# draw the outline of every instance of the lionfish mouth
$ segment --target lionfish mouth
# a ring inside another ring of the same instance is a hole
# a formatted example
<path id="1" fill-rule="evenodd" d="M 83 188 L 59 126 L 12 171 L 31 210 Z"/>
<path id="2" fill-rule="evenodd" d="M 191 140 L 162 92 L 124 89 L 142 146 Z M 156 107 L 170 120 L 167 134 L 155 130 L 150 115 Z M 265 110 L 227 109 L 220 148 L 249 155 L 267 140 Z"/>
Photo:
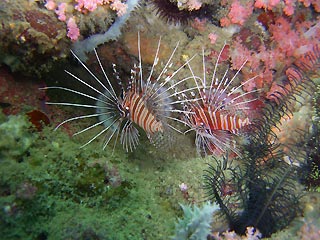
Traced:
<path id="1" fill-rule="evenodd" d="M 155 68 L 159 60 L 159 54 L 161 46 L 161 36 L 159 39 L 153 63 L 146 77 L 142 65 L 142 61 L 140 41 L 140 33 L 138 33 L 138 63 L 136 69 L 131 71 L 131 79 L 129 84 L 124 82 L 113 64 L 113 69 L 116 76 L 116 81 L 120 87 L 120 91 L 116 91 L 112 79 L 107 74 L 100 59 L 96 50 L 94 50 L 96 60 L 103 77 L 100 79 L 75 53 L 71 51 L 72 54 L 86 71 L 90 79 L 83 78 L 66 70 L 64 71 L 88 91 L 58 86 L 54 86 L 42 88 L 44 90 L 57 89 L 83 97 L 88 100 L 95 101 L 95 104 L 82 104 L 70 102 L 48 102 L 45 104 L 54 105 L 69 106 L 78 108 L 87 108 L 92 110 L 91 114 L 78 115 L 67 119 L 58 124 L 55 129 L 56 130 L 66 123 L 94 118 L 96 122 L 73 134 L 73 136 L 89 132 L 94 129 L 99 129 L 98 132 L 93 134 L 88 141 L 80 147 L 84 147 L 96 140 L 100 137 L 104 136 L 103 149 L 108 146 L 112 139 L 115 139 L 113 149 L 114 149 L 119 139 L 126 151 L 132 151 L 138 146 L 140 133 L 144 131 L 151 142 L 157 143 L 159 138 L 163 138 L 170 130 L 181 131 L 174 127 L 173 122 L 180 122 L 185 123 L 176 114 L 182 114 L 186 111 L 173 107 L 179 104 L 183 104 L 186 100 L 175 99 L 180 92 L 176 90 L 179 85 L 191 78 L 191 77 L 182 78 L 176 82 L 173 80 L 180 71 L 183 68 L 193 59 L 191 58 L 185 63 L 179 67 L 170 75 L 166 77 L 166 73 L 173 65 L 173 58 L 180 43 L 178 42 L 172 52 L 159 74 L 155 76 Z"/>

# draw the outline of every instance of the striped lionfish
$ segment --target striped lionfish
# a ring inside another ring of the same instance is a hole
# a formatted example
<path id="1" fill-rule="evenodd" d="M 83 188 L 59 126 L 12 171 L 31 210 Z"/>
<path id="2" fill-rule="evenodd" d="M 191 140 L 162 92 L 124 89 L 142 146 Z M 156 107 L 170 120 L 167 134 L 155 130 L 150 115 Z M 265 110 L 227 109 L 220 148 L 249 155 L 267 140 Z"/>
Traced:
<path id="1" fill-rule="evenodd" d="M 224 72 L 221 79 L 217 79 L 217 71 L 221 55 L 226 45 L 226 43 L 219 53 L 214 68 L 212 77 L 210 81 L 207 80 L 206 72 L 207 72 L 204 55 L 204 49 L 202 52 L 202 63 L 203 77 L 196 76 L 192 68 L 188 62 L 188 65 L 195 83 L 196 93 L 192 92 L 195 101 L 184 101 L 184 109 L 185 123 L 191 128 L 185 132 L 194 130 L 196 134 L 196 138 L 195 142 L 198 153 L 203 154 L 223 153 L 230 152 L 240 155 L 239 151 L 236 145 L 235 138 L 245 127 L 251 124 L 249 117 L 246 113 L 249 103 L 258 100 L 250 95 L 260 90 L 255 90 L 243 93 L 241 91 L 241 87 L 257 77 L 250 78 L 240 84 L 236 85 L 237 76 L 246 63 L 246 60 L 241 67 L 230 79 L 228 69 Z M 181 94 L 179 99 L 187 99 L 186 94 Z"/>
<path id="2" fill-rule="evenodd" d="M 181 102 L 177 100 L 173 102 L 172 98 L 178 93 L 169 93 L 186 78 L 175 83 L 171 81 L 175 76 L 187 63 L 181 66 L 170 75 L 165 77 L 166 72 L 172 65 L 172 59 L 178 47 L 179 41 L 176 45 L 170 56 L 159 75 L 155 78 L 153 75 L 156 66 L 159 60 L 159 53 L 161 42 L 161 36 L 159 39 L 157 48 L 151 69 L 146 79 L 143 73 L 140 40 L 140 35 L 138 32 L 138 66 L 134 66 L 136 70 L 131 70 L 131 77 L 129 83 L 125 84 L 121 78 L 113 65 L 113 70 L 121 89 L 119 94 L 108 77 L 99 57 L 96 50 L 94 50 L 96 58 L 104 78 L 100 80 L 95 73 L 88 68 L 79 58 L 75 53 L 71 51 L 73 55 L 80 63 L 93 79 L 95 85 L 88 84 L 88 80 L 83 79 L 66 70 L 64 71 L 95 94 L 89 94 L 76 90 L 68 88 L 55 86 L 43 88 L 46 89 L 58 89 L 73 93 L 95 101 L 94 105 L 63 102 L 48 102 L 47 104 L 89 108 L 95 109 L 95 113 L 73 117 L 65 120 L 58 125 L 56 129 L 69 122 L 89 118 L 99 118 L 97 122 L 73 134 L 76 135 L 86 132 L 98 126 L 105 126 L 101 130 L 82 146 L 83 147 L 89 144 L 99 137 L 104 134 L 105 136 L 103 147 L 104 150 L 114 136 L 116 138 L 114 146 L 119 138 L 121 143 L 126 151 L 133 151 L 137 146 L 139 142 L 139 128 L 143 130 L 151 142 L 155 141 L 164 134 L 166 130 L 171 129 L 180 131 L 168 123 L 168 120 L 172 120 L 181 121 L 181 120 L 172 116 L 172 113 L 182 111 L 171 107 L 175 104 Z"/>

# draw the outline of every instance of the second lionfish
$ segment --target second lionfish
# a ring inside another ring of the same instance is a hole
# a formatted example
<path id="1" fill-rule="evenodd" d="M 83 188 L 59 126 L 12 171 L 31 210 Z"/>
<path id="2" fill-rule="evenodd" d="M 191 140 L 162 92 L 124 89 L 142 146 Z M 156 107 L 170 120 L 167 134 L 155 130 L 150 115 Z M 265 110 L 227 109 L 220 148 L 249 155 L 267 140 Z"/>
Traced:
<path id="1" fill-rule="evenodd" d="M 185 93 L 179 94 L 180 98 L 186 100 L 182 103 L 184 106 L 184 121 L 190 128 L 187 132 L 194 130 L 196 134 L 195 144 L 197 148 L 198 153 L 206 155 L 209 154 L 219 154 L 228 152 L 241 156 L 236 139 L 244 129 L 248 128 L 251 122 L 248 112 L 252 110 L 251 106 L 257 99 L 254 95 L 259 91 L 258 89 L 247 92 L 242 92 L 242 87 L 257 77 L 254 77 L 239 83 L 239 73 L 246 63 L 246 60 L 237 72 L 232 74 L 228 67 L 224 72 L 221 78 L 218 77 L 218 70 L 220 59 L 226 45 L 224 45 L 219 53 L 214 66 L 212 77 L 208 79 L 207 72 L 208 70 L 205 62 L 204 49 L 202 53 L 202 77 L 196 75 L 188 61 L 187 64 L 190 70 L 191 75 L 194 80 L 195 86 L 189 89 L 196 89 L 196 92 L 191 92 L 193 96 L 187 96 Z"/>
<path id="2" fill-rule="evenodd" d="M 91 114 L 85 114 L 76 116 L 65 120 L 58 125 L 56 129 L 68 122 L 91 118 L 98 118 L 97 122 L 73 134 L 76 135 L 86 132 L 100 126 L 104 127 L 93 135 L 82 147 L 88 145 L 99 137 L 104 135 L 103 150 L 108 145 L 111 139 L 115 137 L 115 145 L 118 138 L 126 151 L 131 151 L 136 148 L 139 142 L 139 129 L 143 130 L 151 142 L 158 141 L 164 133 L 170 129 L 178 130 L 168 121 L 182 121 L 171 113 L 184 111 L 175 109 L 171 106 L 181 102 L 178 100 L 173 100 L 177 93 L 174 89 L 181 83 L 189 78 L 182 79 L 173 84 L 172 80 L 176 75 L 187 63 L 179 67 L 169 75 L 166 73 L 172 65 L 172 60 L 180 42 L 178 42 L 158 76 L 154 76 L 155 68 L 159 60 L 159 54 L 161 43 L 161 37 L 160 37 L 154 58 L 153 64 L 147 76 L 144 76 L 144 70 L 142 66 L 142 61 L 140 41 L 140 35 L 138 32 L 138 65 L 131 70 L 131 77 L 126 83 L 116 70 L 114 64 L 113 69 L 119 90 L 114 82 L 108 76 L 96 51 L 94 51 L 98 65 L 103 75 L 103 79 L 99 79 L 96 73 L 94 72 L 72 52 L 73 56 L 77 59 L 93 81 L 92 85 L 89 80 L 80 77 L 66 70 L 64 71 L 88 90 L 88 91 L 56 86 L 43 88 L 46 89 L 58 89 L 84 97 L 89 100 L 94 100 L 95 104 L 83 104 L 68 102 L 48 102 L 47 104 L 89 108 L 96 111 Z M 88 94 L 89 90 L 93 94 Z"/>

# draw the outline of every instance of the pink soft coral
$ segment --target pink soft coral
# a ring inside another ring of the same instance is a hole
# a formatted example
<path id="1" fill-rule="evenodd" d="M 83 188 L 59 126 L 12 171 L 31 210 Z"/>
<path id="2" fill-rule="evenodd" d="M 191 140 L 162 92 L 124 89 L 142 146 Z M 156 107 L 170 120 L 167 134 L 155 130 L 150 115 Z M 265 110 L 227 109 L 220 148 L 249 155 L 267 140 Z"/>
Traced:
<path id="1" fill-rule="evenodd" d="M 126 4 L 121 2 L 121 0 L 111 0 L 114 1 L 110 4 L 110 8 L 115 11 L 117 11 L 117 15 L 119 16 L 123 16 L 126 12 L 127 10 L 127 6 Z"/>
<path id="2" fill-rule="evenodd" d="M 67 17 L 66 19 L 66 10 L 67 4 L 65 3 L 61 3 L 57 6 L 59 7 L 55 10 L 55 12 L 58 16 L 58 19 L 61 21 L 66 21 Z"/>
<path id="3" fill-rule="evenodd" d="M 262 8 L 266 9 L 271 10 L 275 7 L 280 3 L 280 0 L 256 0 L 254 6 L 254 7 L 258 8 Z"/>
<path id="4" fill-rule="evenodd" d="M 285 0 L 284 3 L 285 1 L 285 6 L 283 10 L 286 15 L 289 16 L 293 15 L 295 8 L 295 4 L 296 0 Z"/>
<path id="5" fill-rule="evenodd" d="M 45 6 L 48 10 L 55 10 L 56 6 L 56 2 L 55 4 L 54 0 L 47 0 Z"/>
<path id="6" fill-rule="evenodd" d="M 274 51 L 278 53 L 278 57 L 282 55 L 282 58 L 278 58 L 278 60 L 282 61 L 287 64 L 287 63 L 291 64 L 292 57 L 299 58 L 303 54 L 307 52 L 315 45 L 319 43 L 320 25 L 319 20 L 309 21 L 305 21 L 301 23 L 298 22 L 294 24 L 290 23 L 286 18 L 280 17 L 275 20 L 275 24 L 271 24 L 269 28 L 270 34 L 271 32 L 271 37 L 275 45 Z"/>
<path id="7" fill-rule="evenodd" d="M 218 35 L 214 33 L 210 33 L 208 36 L 209 39 L 211 44 L 214 44 L 216 41 L 218 37 Z"/>
<path id="8" fill-rule="evenodd" d="M 269 10 L 273 10 L 278 7 L 281 7 L 286 16 L 292 16 L 294 13 L 296 9 L 297 2 L 299 2 L 303 3 L 305 7 L 309 7 L 311 5 L 313 6 L 316 12 L 320 12 L 320 1 L 318 0 L 286 0 L 282 1 L 278 0 L 256 0 L 254 4 L 254 7 L 259 8 L 263 8 Z"/>
<path id="9" fill-rule="evenodd" d="M 291 28 L 291 25 L 285 18 L 281 17 L 276 20 L 275 24 L 271 25 L 270 26 L 270 31 L 272 35 L 272 38 L 278 45 L 279 50 L 288 56 L 292 56 L 297 47 L 301 44 L 299 35 L 296 31 Z"/>
<path id="10" fill-rule="evenodd" d="M 241 41 L 238 37 L 237 39 L 232 45 L 233 51 L 230 52 L 230 55 L 232 63 L 232 69 L 237 70 L 239 70 L 243 64 L 245 62 L 252 58 L 252 51 L 249 50 L 249 49 L 242 45 Z"/>
<path id="11" fill-rule="evenodd" d="M 81 11 L 94 11 L 99 6 L 97 5 L 102 5 L 104 4 L 104 0 L 76 0 L 77 4 L 78 3 L 75 7 L 76 10 Z"/>
<path id="12" fill-rule="evenodd" d="M 245 21 L 250 17 L 253 11 L 253 7 L 251 2 L 247 2 L 247 5 L 243 5 L 237 0 L 235 0 L 231 5 L 230 12 L 229 12 L 227 17 L 225 17 L 220 20 L 220 24 L 223 26 L 228 26 L 231 24 L 233 24 L 244 25 Z"/>
<path id="13" fill-rule="evenodd" d="M 70 17 L 67 23 L 67 27 L 68 31 L 67 35 L 72 41 L 76 41 L 79 37 L 80 36 L 80 32 L 78 27 L 76 23 L 74 18 L 72 17 L 71 19 Z"/>
<path id="14" fill-rule="evenodd" d="M 260 47 L 258 52 L 256 51 L 250 50 L 242 44 L 241 40 L 238 38 L 232 43 L 232 50 L 230 54 L 233 69 L 238 70 L 240 69 L 242 65 L 246 62 L 244 66 L 241 71 L 245 79 L 249 79 L 255 76 L 255 79 L 244 85 L 244 90 L 248 91 L 252 91 L 254 89 L 261 89 L 266 87 L 269 88 L 273 79 L 273 70 L 275 67 L 278 56 L 275 51 L 268 50 L 263 46 Z"/>

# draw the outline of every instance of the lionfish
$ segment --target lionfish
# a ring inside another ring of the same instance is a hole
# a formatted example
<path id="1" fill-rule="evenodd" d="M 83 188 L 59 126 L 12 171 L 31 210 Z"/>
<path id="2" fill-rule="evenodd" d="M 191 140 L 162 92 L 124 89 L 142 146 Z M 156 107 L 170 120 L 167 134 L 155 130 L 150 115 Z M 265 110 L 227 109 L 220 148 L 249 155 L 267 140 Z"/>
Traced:
<path id="1" fill-rule="evenodd" d="M 229 78 L 228 68 L 223 74 L 221 79 L 218 79 L 217 74 L 218 67 L 221 56 L 226 45 L 225 43 L 218 55 L 217 59 L 214 66 L 213 74 L 210 81 L 207 80 L 205 59 L 204 54 L 204 50 L 202 50 L 202 65 L 203 77 L 196 76 L 188 61 L 187 64 L 194 80 L 196 92 L 191 92 L 195 101 L 187 101 L 183 102 L 184 108 L 184 121 L 189 128 L 185 133 L 195 130 L 196 136 L 195 142 L 198 153 L 207 155 L 207 154 L 231 152 L 237 155 L 241 155 L 236 144 L 236 138 L 242 130 L 251 124 L 250 117 L 246 113 L 249 107 L 250 103 L 258 99 L 252 97 L 257 90 L 253 90 L 249 92 L 241 92 L 241 88 L 246 84 L 256 78 L 256 76 L 241 83 L 237 83 L 238 75 L 241 70 L 246 63 L 246 60 L 237 72 Z M 190 98 L 185 94 L 180 94 L 180 99 L 185 99 Z"/>
<path id="2" fill-rule="evenodd" d="M 177 93 L 173 91 L 179 84 L 188 79 L 182 79 L 175 83 L 171 82 L 176 75 L 188 62 L 182 65 L 167 77 L 166 73 L 172 66 L 172 60 L 179 45 L 178 41 L 165 65 L 158 76 L 154 77 L 155 68 L 159 60 L 159 54 L 161 42 L 161 36 L 159 39 L 157 49 L 154 58 L 153 64 L 147 77 L 144 76 L 144 70 L 142 66 L 142 61 L 140 41 L 140 35 L 138 32 L 138 65 L 131 69 L 131 75 L 130 79 L 126 84 L 121 78 L 113 63 L 113 71 L 121 91 L 116 91 L 116 87 L 112 83 L 105 70 L 98 55 L 96 50 L 94 50 L 95 56 L 104 79 L 100 80 L 97 75 L 85 65 L 73 51 L 72 54 L 89 74 L 93 78 L 94 84 L 89 84 L 88 80 L 83 79 L 66 70 L 64 71 L 94 94 L 88 94 L 84 92 L 69 88 L 56 86 L 42 88 L 45 89 L 58 89 L 82 96 L 90 100 L 94 100 L 96 104 L 83 104 L 64 102 L 47 102 L 47 104 L 89 108 L 94 109 L 96 113 L 76 116 L 65 120 L 58 125 L 55 130 L 66 123 L 83 119 L 92 118 L 98 118 L 97 122 L 73 134 L 73 136 L 86 132 L 99 126 L 103 126 L 103 129 L 96 134 L 81 147 L 85 147 L 99 137 L 104 134 L 105 138 L 103 145 L 104 150 L 114 136 L 115 137 L 114 148 L 119 138 L 123 148 L 127 151 L 133 151 L 137 146 L 139 142 L 139 129 L 143 130 L 151 142 L 158 142 L 168 129 L 180 131 L 168 122 L 171 120 L 180 122 L 181 120 L 171 114 L 182 112 L 182 110 L 174 109 L 173 105 L 182 102 L 172 100 Z"/>

